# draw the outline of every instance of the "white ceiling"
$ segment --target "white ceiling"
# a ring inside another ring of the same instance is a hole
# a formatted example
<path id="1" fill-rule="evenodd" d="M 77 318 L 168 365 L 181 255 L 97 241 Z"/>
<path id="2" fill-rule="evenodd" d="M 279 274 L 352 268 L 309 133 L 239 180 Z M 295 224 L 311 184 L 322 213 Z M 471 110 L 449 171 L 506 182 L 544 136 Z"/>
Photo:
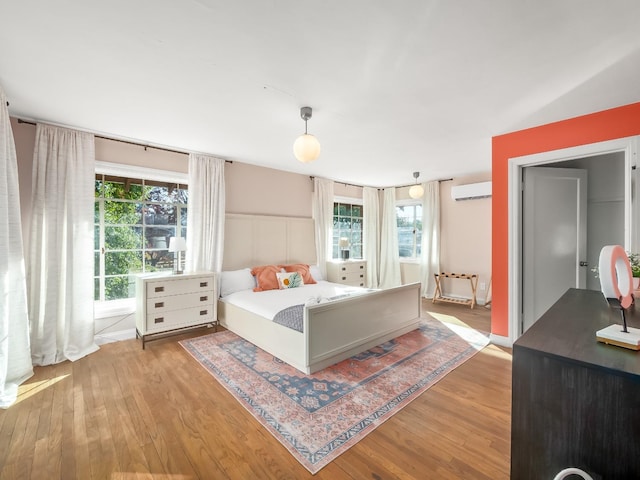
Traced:
<path id="1" fill-rule="evenodd" d="M 412 184 L 412 171 L 421 171 L 420 181 L 453 177 L 491 170 L 491 136 L 640 101 L 640 2 L 636 0 L 395 0 L 137 0 L 62 0 L 56 1 L 0 0 L 0 83 L 9 98 L 11 116 L 40 120 L 181 150 L 205 152 L 233 160 L 371 186 Z M 322 143 L 321 157 L 312 164 L 299 164 L 292 155 L 292 142 L 305 129 L 298 110 L 307 104 L 314 109 L 308 128 Z"/>

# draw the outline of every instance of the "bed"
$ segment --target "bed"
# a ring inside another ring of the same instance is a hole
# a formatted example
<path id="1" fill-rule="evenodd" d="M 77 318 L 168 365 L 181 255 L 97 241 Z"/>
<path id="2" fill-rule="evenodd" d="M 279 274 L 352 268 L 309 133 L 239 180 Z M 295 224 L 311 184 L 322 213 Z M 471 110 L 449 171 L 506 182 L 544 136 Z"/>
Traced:
<path id="1" fill-rule="evenodd" d="M 267 352 L 306 374 L 313 373 L 419 327 L 420 307 L 420 284 L 416 283 L 388 289 L 351 292 L 340 292 L 344 285 L 329 284 L 318 277 L 320 287 L 331 285 L 336 293 L 312 293 L 313 284 L 294 289 L 299 296 L 290 302 L 277 306 L 276 311 L 302 303 L 302 332 L 275 322 L 264 312 L 253 312 L 245 303 L 234 304 L 229 298 L 232 293 L 244 291 L 246 296 L 273 295 L 292 293 L 285 291 L 253 292 L 247 276 L 248 266 L 266 264 L 270 261 L 275 265 L 300 263 L 314 265 L 315 251 L 313 244 L 313 221 L 309 219 L 232 214 L 228 214 L 225 223 L 225 259 L 219 280 L 220 294 L 217 311 L 220 324 Z M 312 298 L 320 299 L 320 303 L 307 300 Z"/>

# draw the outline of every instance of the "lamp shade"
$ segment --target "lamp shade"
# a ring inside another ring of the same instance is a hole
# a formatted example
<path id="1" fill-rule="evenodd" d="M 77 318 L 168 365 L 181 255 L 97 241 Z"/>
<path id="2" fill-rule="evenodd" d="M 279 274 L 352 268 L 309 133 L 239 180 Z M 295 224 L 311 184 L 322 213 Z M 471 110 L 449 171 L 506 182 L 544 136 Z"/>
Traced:
<path id="1" fill-rule="evenodd" d="M 184 237 L 170 237 L 169 248 L 168 246 L 168 251 L 173 252 L 178 252 L 185 251 L 186 249 L 186 241 Z"/>
<path id="2" fill-rule="evenodd" d="M 296 159 L 304 163 L 308 163 L 317 159 L 320 154 L 320 144 L 316 137 L 313 135 L 305 133 L 299 136 L 294 143 L 293 150 Z"/>
<path id="3" fill-rule="evenodd" d="M 341 237 L 339 240 L 339 247 L 342 248 L 348 248 L 349 246 L 349 242 L 348 238 L 344 237 Z"/>
<path id="4" fill-rule="evenodd" d="M 418 199 L 423 197 L 424 191 L 423 187 L 419 184 L 418 184 L 411 186 L 409 190 L 409 196 L 414 199 Z"/>

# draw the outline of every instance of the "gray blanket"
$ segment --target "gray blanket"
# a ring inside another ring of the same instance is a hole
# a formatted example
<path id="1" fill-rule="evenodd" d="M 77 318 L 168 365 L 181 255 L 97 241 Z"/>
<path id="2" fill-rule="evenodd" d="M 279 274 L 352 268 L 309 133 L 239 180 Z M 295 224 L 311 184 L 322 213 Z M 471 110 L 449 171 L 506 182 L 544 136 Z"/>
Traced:
<path id="1" fill-rule="evenodd" d="M 300 304 L 285 308 L 276 314 L 273 320 L 274 322 L 293 329 L 300 332 L 303 332 L 304 304 Z"/>

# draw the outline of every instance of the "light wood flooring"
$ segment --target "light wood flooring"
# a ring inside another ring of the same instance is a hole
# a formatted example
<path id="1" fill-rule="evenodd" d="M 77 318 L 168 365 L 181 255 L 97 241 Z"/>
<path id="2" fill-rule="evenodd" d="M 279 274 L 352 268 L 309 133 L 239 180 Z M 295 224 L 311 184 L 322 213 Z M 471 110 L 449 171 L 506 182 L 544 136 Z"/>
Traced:
<path id="1" fill-rule="evenodd" d="M 20 387 L 20 400 L 8 410 L 0 410 L 0 479 L 151 479 L 174 480 L 201 479 L 474 479 L 509 479 L 511 381 L 511 350 L 489 346 L 452 372 L 334 461 L 312 476 L 219 384 L 184 351 L 177 340 L 200 332 L 149 343 L 143 352 L 138 341 L 131 340 L 105 345 L 97 352 L 76 362 L 36 368 L 34 376 Z M 435 312 L 441 320 L 465 323 L 474 328 L 489 331 L 490 311 L 480 306 L 472 310 L 468 307 L 424 301 L 423 312 Z"/>

